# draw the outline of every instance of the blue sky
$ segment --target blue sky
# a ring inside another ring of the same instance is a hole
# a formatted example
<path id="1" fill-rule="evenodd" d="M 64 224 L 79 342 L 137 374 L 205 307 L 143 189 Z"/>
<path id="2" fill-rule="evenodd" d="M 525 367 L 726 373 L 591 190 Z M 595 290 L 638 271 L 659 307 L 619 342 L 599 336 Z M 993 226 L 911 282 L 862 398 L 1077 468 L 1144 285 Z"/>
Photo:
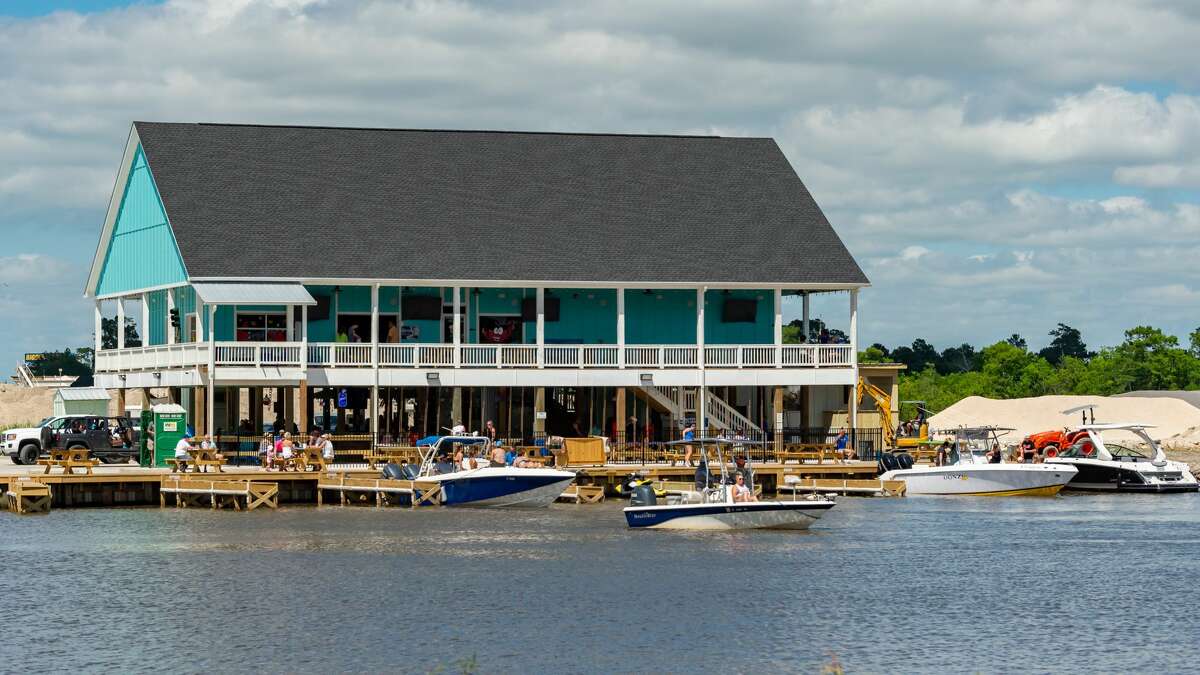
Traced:
<path id="1" fill-rule="evenodd" d="M 774 137 L 874 284 L 861 298 L 862 341 L 897 345 L 922 336 L 940 346 L 991 343 L 1016 331 L 1038 347 L 1058 321 L 1076 326 L 1093 347 L 1118 343 L 1127 327 L 1151 323 L 1183 337 L 1200 323 L 1200 177 L 1199 14 L 1192 3 L 1170 0 L 1015 2 L 907 0 L 836 4 L 782 0 L 628 2 L 624 0 L 405 3 L 374 0 L 174 0 L 158 3 L 0 1 L 0 86 L 6 95 L 0 119 L 0 373 L 9 370 L 22 352 L 91 344 L 90 305 L 80 296 L 131 119 L 419 127 L 750 135 Z M 845 296 L 818 300 L 815 315 L 845 323 Z"/>

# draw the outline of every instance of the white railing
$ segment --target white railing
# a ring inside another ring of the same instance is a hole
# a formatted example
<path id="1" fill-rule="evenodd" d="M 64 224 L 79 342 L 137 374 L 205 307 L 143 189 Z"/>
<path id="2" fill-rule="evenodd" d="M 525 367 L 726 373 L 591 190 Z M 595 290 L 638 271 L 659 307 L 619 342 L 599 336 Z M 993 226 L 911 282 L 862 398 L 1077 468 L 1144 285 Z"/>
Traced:
<path id="1" fill-rule="evenodd" d="M 458 346 L 457 360 L 453 344 L 378 344 L 378 366 L 386 367 L 453 368 L 620 368 L 620 347 L 611 345 L 546 345 L 541 348 L 530 344 L 508 345 L 467 344 Z M 302 358 L 303 344 L 294 342 L 273 343 L 220 342 L 215 345 L 215 363 L 219 366 L 246 367 L 273 366 L 303 366 L 338 368 L 373 367 L 373 345 L 366 343 L 308 343 L 306 358 Z M 854 351 L 850 345 L 705 345 L 704 351 L 705 368 L 806 368 L 849 367 L 853 365 Z M 103 350 L 96 355 L 96 372 L 137 371 L 205 365 L 208 361 L 209 343 L 187 343 L 121 350 Z M 699 347 L 695 345 L 626 345 L 624 349 L 624 367 L 632 369 L 696 368 L 699 363 Z"/>

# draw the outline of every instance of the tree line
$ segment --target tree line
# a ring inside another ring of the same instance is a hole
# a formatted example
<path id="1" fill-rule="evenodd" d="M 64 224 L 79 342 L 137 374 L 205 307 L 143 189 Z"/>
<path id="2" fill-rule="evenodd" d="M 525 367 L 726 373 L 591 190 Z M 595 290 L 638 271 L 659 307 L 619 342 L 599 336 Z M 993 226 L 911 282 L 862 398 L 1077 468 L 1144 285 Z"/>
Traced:
<path id="1" fill-rule="evenodd" d="M 1177 337 L 1150 326 L 1138 326 L 1125 331 L 1122 344 L 1090 351 L 1079 330 L 1061 323 L 1048 333 L 1052 340 L 1048 347 L 1035 352 L 1029 349 L 1026 340 L 1016 334 L 979 350 L 966 343 L 939 351 L 925 339 L 915 339 L 911 345 L 892 348 L 876 343 L 859 353 L 860 363 L 901 363 L 908 367 L 900 376 L 900 397 L 906 401 L 924 401 L 929 411 L 939 411 L 966 397 L 974 395 L 1002 399 L 1040 396 L 1052 394 L 1077 395 L 1110 395 L 1139 390 L 1169 390 L 1200 389 L 1200 328 L 1190 333 L 1186 347 Z M 916 417 L 915 406 L 909 403 L 900 410 L 903 418 Z"/>

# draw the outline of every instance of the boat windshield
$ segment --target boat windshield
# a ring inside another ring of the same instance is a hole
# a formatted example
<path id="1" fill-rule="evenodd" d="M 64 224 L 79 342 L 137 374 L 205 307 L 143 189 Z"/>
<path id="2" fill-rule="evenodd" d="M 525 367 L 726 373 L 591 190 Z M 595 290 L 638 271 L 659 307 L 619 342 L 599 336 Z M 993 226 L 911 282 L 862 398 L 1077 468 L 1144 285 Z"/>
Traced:
<path id="1" fill-rule="evenodd" d="M 1106 443 L 1107 450 L 1116 458 L 1125 457 L 1139 459 L 1149 459 L 1149 456 L 1137 449 L 1131 448 L 1124 445 L 1110 443 Z"/>
<path id="2" fill-rule="evenodd" d="M 446 436 L 433 439 L 422 439 L 418 443 L 428 448 L 422 459 L 420 475 L 425 476 L 453 472 L 464 468 L 453 461 L 455 456 L 460 450 L 464 457 L 488 458 L 490 451 L 490 440 L 485 437 L 463 436 Z"/>

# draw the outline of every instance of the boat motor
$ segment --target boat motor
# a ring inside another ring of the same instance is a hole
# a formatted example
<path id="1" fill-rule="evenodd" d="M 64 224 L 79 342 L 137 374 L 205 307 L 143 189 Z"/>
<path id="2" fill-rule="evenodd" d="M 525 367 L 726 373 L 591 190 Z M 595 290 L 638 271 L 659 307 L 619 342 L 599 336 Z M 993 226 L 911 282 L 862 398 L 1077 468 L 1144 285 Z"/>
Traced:
<path id="1" fill-rule="evenodd" d="M 637 473 L 631 474 L 627 483 L 618 487 L 618 494 L 628 494 L 630 498 L 630 506 L 652 506 L 657 504 L 657 497 L 661 495 L 655 490 L 652 480 Z"/>

